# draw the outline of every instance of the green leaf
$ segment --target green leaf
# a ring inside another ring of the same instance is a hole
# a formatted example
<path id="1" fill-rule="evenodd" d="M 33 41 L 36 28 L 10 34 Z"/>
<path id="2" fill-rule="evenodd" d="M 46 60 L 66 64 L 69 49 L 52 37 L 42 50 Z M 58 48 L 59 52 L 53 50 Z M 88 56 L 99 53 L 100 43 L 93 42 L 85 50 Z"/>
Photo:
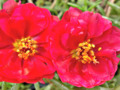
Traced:
<path id="1" fill-rule="evenodd" d="M 40 90 L 51 90 L 51 89 L 53 85 L 54 84 L 50 84 L 45 87 L 40 88 Z"/>
<path id="2" fill-rule="evenodd" d="M 36 3 L 37 6 L 42 6 L 44 4 L 44 0 L 37 0 Z"/>
<path id="3" fill-rule="evenodd" d="M 118 86 L 120 86 L 120 74 L 119 74 L 115 77 L 114 77 L 116 82 L 115 84 L 116 88 Z"/>
<path id="4" fill-rule="evenodd" d="M 56 71 L 55 74 L 54 78 L 58 80 L 59 80 L 59 77 Z"/>
<path id="5" fill-rule="evenodd" d="M 116 57 L 120 58 L 120 54 Z"/>
<path id="6" fill-rule="evenodd" d="M 120 11 L 120 6 L 116 5 L 116 4 L 108 2 L 108 5 L 112 7 L 112 8 L 119 9 Z"/>
<path id="7" fill-rule="evenodd" d="M 2 8 L 3 0 L 0 0 L 0 11 Z"/>
<path id="8" fill-rule="evenodd" d="M 75 7 L 79 9 L 84 11 L 83 8 L 82 9 L 79 5 L 69 2 L 67 4 L 73 7 Z"/>
<path id="9" fill-rule="evenodd" d="M 114 90 L 114 88 L 108 88 L 100 87 L 100 90 Z M 96 88 L 96 90 L 97 90 L 97 89 Z"/>
<path id="10" fill-rule="evenodd" d="M 39 82 L 38 82 L 34 84 L 35 90 L 40 90 L 40 86 Z"/>
<path id="11" fill-rule="evenodd" d="M 97 8 L 102 15 L 105 15 L 104 9 L 99 5 L 97 5 Z"/>
<path id="12" fill-rule="evenodd" d="M 14 84 L 12 88 L 10 89 L 13 90 L 19 90 L 19 84 Z"/>
<path id="13" fill-rule="evenodd" d="M 95 87 L 90 89 L 85 89 L 88 90 L 100 90 L 100 87 L 98 86 Z"/>
<path id="14" fill-rule="evenodd" d="M 101 1 L 97 1 L 96 3 L 91 3 L 91 6 L 87 9 L 90 11 L 101 3 Z"/>
<path id="15" fill-rule="evenodd" d="M 82 87 L 74 87 L 74 89 L 72 90 L 86 90 L 86 88 Z"/>
<path id="16" fill-rule="evenodd" d="M 58 87 L 61 89 L 59 90 L 70 90 L 70 88 L 65 85 L 61 82 L 55 79 L 50 79 L 50 81 Z"/>
<path id="17" fill-rule="evenodd" d="M 88 0 L 84 0 L 84 10 L 87 11 L 88 5 Z"/>
<path id="18" fill-rule="evenodd" d="M 7 90 L 7 86 L 6 82 L 2 82 L 2 90 Z"/>

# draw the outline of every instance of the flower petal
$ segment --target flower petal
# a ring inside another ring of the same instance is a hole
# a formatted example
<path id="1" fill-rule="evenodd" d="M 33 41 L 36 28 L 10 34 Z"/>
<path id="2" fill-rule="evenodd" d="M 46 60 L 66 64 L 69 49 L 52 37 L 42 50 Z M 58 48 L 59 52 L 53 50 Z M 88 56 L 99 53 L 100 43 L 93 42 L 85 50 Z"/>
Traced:
<path id="1" fill-rule="evenodd" d="M 22 77 L 22 72 L 21 61 L 18 57 L 16 53 L 11 49 L 2 49 L 4 50 L 0 50 L 0 58 L 1 56 L 0 61 L 0 76 L 2 79 L 2 81 L 10 82 L 17 83 L 21 83 Z"/>
<path id="2" fill-rule="evenodd" d="M 111 21 L 108 20 L 103 18 L 102 17 L 101 15 L 97 13 L 95 14 L 91 12 L 85 11 L 87 12 L 83 12 L 79 17 L 79 19 L 81 19 L 85 21 L 86 22 L 87 22 L 88 36 L 88 38 L 95 37 L 95 36 L 99 36 L 105 31 L 112 27 L 112 25 Z"/>
<path id="3" fill-rule="evenodd" d="M 120 42 L 119 44 L 120 40 L 120 29 L 118 29 L 118 28 L 113 26 L 111 29 L 103 33 L 104 34 L 100 36 L 92 39 L 92 41 L 94 44 L 100 46 L 98 47 L 102 47 L 102 49 L 113 49 L 119 51 L 120 51 Z"/>
<path id="4" fill-rule="evenodd" d="M 21 4 L 16 7 L 15 8 L 10 17 L 8 22 L 9 24 L 9 29 L 6 29 L 6 33 L 12 37 L 15 38 L 20 38 L 29 36 L 33 36 L 38 34 L 42 31 L 48 27 L 51 21 L 51 16 L 50 12 L 46 9 L 37 7 L 33 4 L 29 3 L 25 4 Z"/>
<path id="5" fill-rule="evenodd" d="M 77 8 L 70 7 L 68 11 L 65 12 L 62 18 L 62 20 L 68 21 L 68 23 L 71 19 L 72 18 L 79 16 L 82 12 L 82 11 Z M 73 14 L 73 12 L 74 12 L 74 13 Z"/>
<path id="6" fill-rule="evenodd" d="M 5 26 L 7 26 L 7 22 L 8 16 L 6 12 L 4 11 L 0 11 L 0 49 L 7 46 L 12 45 L 13 41 L 13 39 L 11 37 L 7 36 L 5 32 L 3 31 L 8 28 Z"/>
<path id="7" fill-rule="evenodd" d="M 48 78 L 47 74 L 48 75 L 52 76 L 50 77 L 49 78 L 52 78 L 53 76 L 53 74 L 55 71 L 54 67 L 50 59 L 49 59 L 45 57 L 36 55 L 36 56 L 28 60 L 25 60 L 23 66 L 23 80 L 26 82 L 36 82 L 41 80 L 42 78 L 47 77 Z"/>
<path id="8" fill-rule="evenodd" d="M 18 3 L 13 0 L 9 0 L 3 4 L 3 9 L 7 11 L 8 14 L 11 14 L 14 9 L 17 5 L 17 4 Z"/>

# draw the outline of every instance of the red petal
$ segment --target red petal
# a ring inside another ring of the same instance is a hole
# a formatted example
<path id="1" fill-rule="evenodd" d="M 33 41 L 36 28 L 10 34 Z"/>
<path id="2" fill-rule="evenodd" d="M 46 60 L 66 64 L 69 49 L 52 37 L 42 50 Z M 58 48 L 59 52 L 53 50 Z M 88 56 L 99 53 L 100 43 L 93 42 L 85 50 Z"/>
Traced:
<path id="1" fill-rule="evenodd" d="M 0 49 L 3 49 L 9 47 L 14 47 L 12 46 L 13 40 L 9 37 L 3 32 L 2 31 L 1 29 L 0 31 Z"/>
<path id="2" fill-rule="evenodd" d="M 52 15 L 53 21 L 54 21 L 58 22 L 59 20 L 60 19 L 56 16 Z"/>
<path id="3" fill-rule="evenodd" d="M 29 82 L 38 82 L 36 81 L 43 79 L 41 78 L 48 77 L 50 74 L 50 78 L 53 77 L 53 72 L 54 74 L 55 70 L 52 63 L 50 59 L 40 56 L 35 56 L 29 60 L 25 60 L 23 66 L 23 75 L 24 81 Z"/>
<path id="4" fill-rule="evenodd" d="M 54 60 L 56 68 L 59 76 L 61 77 L 59 78 L 63 81 L 61 82 L 66 82 L 76 86 L 79 87 L 83 86 L 86 87 L 93 87 L 93 83 L 96 81 L 94 81 L 92 76 L 88 73 L 88 69 L 86 65 L 87 64 L 81 64 L 83 63 L 76 61 L 78 60 L 73 59 L 72 60 L 70 56 L 69 58 L 65 58 L 64 60 L 61 58 L 57 58 L 57 59 L 55 62 Z"/>
<path id="5" fill-rule="evenodd" d="M 70 57 L 65 59 L 61 58 L 57 58 L 54 62 L 59 75 L 62 81 L 65 82 L 69 83 L 78 87 L 85 86 L 83 87 L 91 88 L 95 86 L 103 84 L 106 81 L 112 79 L 117 69 L 118 61 L 119 61 L 117 57 L 116 59 L 116 55 L 115 52 L 111 50 L 111 51 L 109 50 L 107 51 L 102 51 L 98 53 L 97 54 L 97 60 L 100 62 L 97 64 L 92 64 L 94 63 L 86 64 L 82 64 L 82 63 L 75 60 L 76 59 L 71 59 Z"/>
<path id="6" fill-rule="evenodd" d="M 75 25 L 79 23 L 73 23 L 75 24 L 69 23 L 67 23 L 63 21 L 59 21 L 61 22 L 57 22 L 59 23 L 54 27 L 52 32 L 53 32 L 55 33 L 51 34 L 52 39 L 53 38 L 52 42 L 53 40 L 52 44 L 53 43 L 51 46 L 55 48 L 56 48 L 57 51 L 58 49 L 59 48 L 64 49 L 70 51 L 78 47 L 78 44 L 84 40 L 86 35 L 82 28 L 79 28 L 79 26 Z"/>
<path id="7" fill-rule="evenodd" d="M 33 36 L 38 34 L 42 31 L 48 27 L 51 21 L 51 16 L 50 12 L 46 9 L 41 8 L 37 7 L 33 4 L 29 3 L 25 4 L 22 4 L 17 6 L 12 13 L 9 19 L 9 29 L 6 29 L 6 33 L 14 38 L 20 38 L 29 36 Z"/>
<path id="8" fill-rule="evenodd" d="M 4 10 L 1 10 L 0 13 L 0 29 L 4 31 L 9 28 L 6 26 L 8 26 L 8 22 L 7 24 L 9 16 L 8 15 Z"/>
<path id="9" fill-rule="evenodd" d="M 16 53 L 11 49 L 3 49 L 5 50 L 0 50 L 0 58 L 1 56 L 0 61 L 0 77 L 2 77 L 2 81 L 10 82 L 17 83 L 21 83 L 22 77 L 22 72 L 21 61 L 18 57 Z"/>
<path id="10" fill-rule="evenodd" d="M 118 28 L 113 26 L 112 28 L 103 33 L 104 34 L 98 37 L 95 38 L 94 37 L 92 41 L 95 45 L 99 45 L 97 46 L 102 47 L 103 51 L 105 49 L 113 49 L 119 51 L 120 49 L 120 42 L 119 44 L 120 40 L 120 29 L 118 29 Z"/>
<path id="11" fill-rule="evenodd" d="M 26 33 L 25 34 L 33 36 L 34 35 L 38 34 L 39 33 L 48 27 L 51 21 L 51 15 L 49 11 L 46 9 L 37 7 L 33 4 L 29 3 L 27 4 L 21 5 L 21 7 L 17 8 L 15 12 L 14 11 L 13 16 L 16 16 L 16 13 L 24 17 L 27 24 L 26 26 L 27 28 L 26 29 Z"/>
<path id="12" fill-rule="evenodd" d="M 107 50 L 102 50 L 96 53 L 96 56 L 101 57 L 101 56 L 104 57 L 104 56 L 111 59 L 112 60 L 114 61 L 111 61 L 115 63 L 113 64 L 117 64 L 119 61 L 117 57 L 116 58 L 117 54 L 116 56 L 116 51 L 111 49 L 105 49 Z"/>
<path id="13" fill-rule="evenodd" d="M 7 36 L 5 32 L 4 32 L 8 27 L 7 26 L 7 22 L 8 16 L 4 11 L 0 11 L 0 49 L 10 45 L 12 45 L 13 41 L 11 38 L 12 37 Z"/>
<path id="14" fill-rule="evenodd" d="M 114 76 L 115 73 L 117 69 L 117 67 L 119 60 L 116 56 L 116 52 L 112 50 L 108 50 L 104 51 L 101 51 L 96 54 L 97 58 L 97 60 L 100 62 L 97 64 L 92 64 L 94 63 L 88 64 L 88 73 L 91 74 L 95 81 L 94 86 L 99 85 L 106 81 L 111 80 Z"/>
<path id="15" fill-rule="evenodd" d="M 3 9 L 7 11 L 8 14 L 11 14 L 13 10 L 17 5 L 17 4 L 18 3 L 13 0 L 9 0 L 3 4 Z"/>
<path id="16" fill-rule="evenodd" d="M 95 37 L 95 36 L 99 36 L 105 31 L 112 27 L 112 23 L 108 20 L 103 18 L 102 17 L 101 15 L 97 13 L 95 14 L 91 12 L 85 11 L 87 12 L 83 12 L 79 17 L 79 19 L 81 19 L 85 21 L 86 23 L 87 21 L 88 31 L 88 38 Z"/>
<path id="17" fill-rule="evenodd" d="M 78 16 L 83 12 L 77 8 L 70 7 L 68 11 L 65 12 L 62 18 L 62 20 L 68 21 L 69 22 L 71 18 L 73 18 Z M 74 12 L 74 13 L 73 14 L 73 12 Z"/>

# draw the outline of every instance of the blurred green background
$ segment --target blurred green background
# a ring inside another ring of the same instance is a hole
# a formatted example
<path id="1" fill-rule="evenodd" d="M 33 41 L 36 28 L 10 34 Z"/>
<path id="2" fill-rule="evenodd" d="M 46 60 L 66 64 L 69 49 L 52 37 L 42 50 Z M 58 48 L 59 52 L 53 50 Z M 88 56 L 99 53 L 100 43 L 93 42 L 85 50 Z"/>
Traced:
<path id="1" fill-rule="evenodd" d="M 120 28 L 120 0 L 21 0 L 22 2 L 22 4 L 27 3 L 34 3 L 36 6 L 45 8 L 49 9 L 52 14 L 58 16 L 61 20 L 61 16 L 62 18 L 64 12 L 70 8 L 68 7 L 76 7 L 83 11 L 91 11 L 96 13 L 100 13 L 103 17 L 112 21 L 114 26 L 116 26 Z M 100 86 L 95 87 L 91 89 L 82 88 L 78 88 L 74 86 L 70 85 L 66 83 L 62 83 L 59 78 L 57 74 L 56 72 L 53 80 L 49 80 L 45 79 L 45 82 L 48 84 L 42 85 L 44 84 L 37 83 L 36 86 L 40 86 L 41 87 L 40 90 L 71 90 L 120 90 L 120 62 L 118 68 L 118 69 L 116 73 L 114 78 L 112 80 L 108 81 L 104 84 Z M 4 82 L 3 84 L 1 81 L 0 86 L 4 85 L 8 85 L 7 86 L 6 90 L 18 90 L 19 87 L 19 90 L 35 90 L 33 84 L 28 84 L 24 83 L 20 84 L 6 83 Z M 6 0 L 0 0 L 0 9 L 2 9 L 2 6 L 5 1 L 8 1 Z M 117 56 L 120 58 L 120 55 Z M 19 1 L 17 0 L 16 0 L 17 2 Z M 120 43 L 119 41 L 118 43 Z"/>

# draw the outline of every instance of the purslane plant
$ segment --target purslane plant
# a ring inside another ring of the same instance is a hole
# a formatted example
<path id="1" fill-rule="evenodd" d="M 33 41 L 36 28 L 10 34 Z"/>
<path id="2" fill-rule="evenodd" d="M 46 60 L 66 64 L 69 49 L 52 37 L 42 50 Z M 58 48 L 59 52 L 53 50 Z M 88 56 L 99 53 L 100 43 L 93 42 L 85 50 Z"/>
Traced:
<path id="1" fill-rule="evenodd" d="M 87 11 L 83 12 L 79 9 L 70 7 L 68 11 L 66 11 L 60 21 L 57 16 L 52 16 L 49 10 L 42 8 L 38 7 L 31 3 L 21 4 L 20 0 L 18 3 L 13 0 L 9 0 L 3 5 L 3 9 L 0 12 L 0 81 L 4 81 L 14 83 L 21 83 L 25 82 L 28 83 L 43 82 L 42 78 L 47 78 L 51 79 L 54 77 L 54 73 L 56 70 L 62 82 L 66 82 L 72 85 L 79 87 L 83 87 L 90 88 L 100 85 L 113 78 L 117 69 L 118 64 L 119 60 L 117 54 L 120 50 L 120 29 L 112 25 L 111 21 L 108 20 L 102 17 L 100 14 Z"/>
<path id="2" fill-rule="evenodd" d="M 120 29 L 112 25 L 111 21 L 108 20 L 103 18 L 100 14 L 87 11 L 83 12 L 76 8 L 71 8 L 67 11 L 65 12 L 63 16 L 61 22 L 60 20 L 54 28 L 53 27 L 53 32 L 50 46 L 51 56 L 52 54 L 54 64 L 57 70 L 59 76 L 62 81 L 62 82 L 66 82 L 78 87 L 82 87 L 91 88 L 95 86 L 101 85 L 107 81 L 112 79 L 116 72 L 119 60 L 116 55 L 116 51 L 120 50 Z"/>
<path id="3" fill-rule="evenodd" d="M 21 82 L 34 83 L 40 81 L 42 82 L 42 79 L 45 78 L 53 78 L 55 70 L 54 66 L 53 66 L 49 51 L 49 46 L 48 48 L 49 42 L 49 40 L 48 35 L 52 27 L 56 22 L 54 19 L 55 17 L 51 15 L 51 14 L 47 9 L 38 7 L 33 4 L 29 3 L 25 4 L 17 3 L 13 0 L 9 0 L 3 5 L 3 9 L 0 12 L 0 81 L 3 81 L 15 83 L 23 83 Z"/>

